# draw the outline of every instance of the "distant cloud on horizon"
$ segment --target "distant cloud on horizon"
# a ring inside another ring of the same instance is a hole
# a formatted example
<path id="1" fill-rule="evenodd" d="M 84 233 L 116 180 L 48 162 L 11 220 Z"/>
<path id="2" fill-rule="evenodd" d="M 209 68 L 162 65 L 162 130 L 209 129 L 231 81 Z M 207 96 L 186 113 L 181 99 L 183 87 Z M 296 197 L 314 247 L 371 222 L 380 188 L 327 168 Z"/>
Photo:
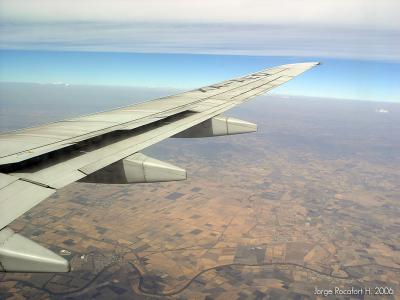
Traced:
<path id="1" fill-rule="evenodd" d="M 162 1 L 92 0 L 72 1 L 68 0 L 0 0 L 0 49 L 131 52 L 230 54 L 278 56 L 330 57 L 392 61 L 400 61 L 400 19 L 398 15 L 400 8 L 400 2 L 396 0 L 351 0 L 300 0 L 296 1 L 284 0 L 277 1 L 267 0 L 229 0 L 215 1 L 207 0 L 199 2 L 178 0 L 166 0 Z"/>
<path id="2" fill-rule="evenodd" d="M 378 109 L 375 111 L 378 113 L 389 113 L 389 110 L 382 108 Z"/>

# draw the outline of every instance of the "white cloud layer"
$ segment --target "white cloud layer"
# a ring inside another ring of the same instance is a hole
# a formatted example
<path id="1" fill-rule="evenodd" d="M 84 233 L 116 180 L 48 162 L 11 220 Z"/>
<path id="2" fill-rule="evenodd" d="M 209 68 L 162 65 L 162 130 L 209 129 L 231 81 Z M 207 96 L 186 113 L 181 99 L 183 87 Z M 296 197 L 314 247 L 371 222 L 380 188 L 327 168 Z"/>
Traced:
<path id="1" fill-rule="evenodd" d="M 52 0 L 1 0 L 1 16 L 3 21 L 59 21 L 132 22 L 203 22 L 222 23 L 226 22 L 278 24 L 324 24 L 328 25 L 357 26 L 372 28 L 399 28 L 400 24 L 399 11 L 400 6 L 398 0 L 262 0 L 206 0 L 200 1 L 178 0 Z"/>
<path id="2" fill-rule="evenodd" d="M 0 48 L 103 51 L 203 53 L 262 55 L 283 55 L 345 57 L 368 59 L 400 60 L 400 1 L 396 0 L 249 0 L 192 1 L 186 0 L 108 0 L 0 0 Z"/>

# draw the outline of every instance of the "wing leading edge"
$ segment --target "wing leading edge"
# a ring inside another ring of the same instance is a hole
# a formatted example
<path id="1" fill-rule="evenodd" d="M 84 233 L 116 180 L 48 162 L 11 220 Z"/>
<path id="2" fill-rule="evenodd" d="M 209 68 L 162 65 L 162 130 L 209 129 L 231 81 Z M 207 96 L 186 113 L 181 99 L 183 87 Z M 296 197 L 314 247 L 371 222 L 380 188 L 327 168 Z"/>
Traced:
<path id="1" fill-rule="evenodd" d="M 256 130 L 255 124 L 223 116 L 221 114 L 237 105 L 266 92 L 288 81 L 319 64 L 318 62 L 283 65 L 172 96 L 162 98 L 105 112 L 12 132 L 0 135 L 0 271 L 49 272 L 64 272 L 69 270 L 68 262 L 38 245 L 20 236 L 5 226 L 59 189 L 75 181 L 110 183 L 125 183 L 182 180 L 186 178 L 186 171 L 172 165 L 149 158 L 138 152 L 169 137 L 197 137 L 214 136 L 252 132 Z M 27 255 L 26 250 L 28 245 L 36 255 Z"/>

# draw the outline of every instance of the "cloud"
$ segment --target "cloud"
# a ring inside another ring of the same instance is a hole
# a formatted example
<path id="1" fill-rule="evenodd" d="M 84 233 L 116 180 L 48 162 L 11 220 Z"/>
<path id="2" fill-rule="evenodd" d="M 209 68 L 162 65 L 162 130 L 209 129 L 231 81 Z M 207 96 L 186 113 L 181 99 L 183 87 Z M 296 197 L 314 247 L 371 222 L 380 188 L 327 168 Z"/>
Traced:
<path id="1" fill-rule="evenodd" d="M 389 110 L 381 108 L 379 109 L 377 109 L 376 112 L 379 113 L 388 113 L 389 111 Z"/>
<path id="2" fill-rule="evenodd" d="M 400 60 L 400 18 L 396 15 L 400 9 L 400 2 L 396 0 L 351 0 L 298 0 L 294 1 L 284 0 L 277 1 L 265 0 L 195 1 L 173 0 L 155 1 L 115 0 L 111 1 L 97 0 L 66 1 L 62 0 L 0 0 L 0 48 L 5 49 L 38 49 L 84 51 L 105 51 L 230 54 L 261 55 L 340 57 L 364 59 Z"/>
<path id="3" fill-rule="evenodd" d="M 58 82 L 53 82 L 49 83 L 49 84 L 57 86 L 63 86 L 67 87 L 71 85 L 69 83 L 65 83 L 60 81 Z"/>
<path id="4" fill-rule="evenodd" d="M 171 0 L 82 0 L 78 1 L 70 0 L 1 0 L 0 4 L 1 10 L 1 18 L 6 21 L 18 22 L 23 21 L 38 22 L 151 22 L 227 23 L 300 24 L 321 24 L 330 25 L 339 24 L 345 26 L 359 26 L 369 28 L 398 28 L 400 24 L 398 13 L 400 6 L 398 0 L 323 0 L 246 0 L 205 0 L 201 1 Z"/>

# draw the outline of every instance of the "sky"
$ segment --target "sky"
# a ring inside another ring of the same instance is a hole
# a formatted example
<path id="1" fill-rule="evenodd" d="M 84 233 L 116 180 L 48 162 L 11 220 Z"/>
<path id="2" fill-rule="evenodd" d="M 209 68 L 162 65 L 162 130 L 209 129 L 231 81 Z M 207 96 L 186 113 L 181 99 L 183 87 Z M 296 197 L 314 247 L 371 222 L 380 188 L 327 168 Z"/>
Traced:
<path id="1" fill-rule="evenodd" d="M 274 91 L 276 93 L 334 97 L 341 98 L 400 102 L 400 20 L 398 16 L 400 1 L 394 0 L 241 0 L 219 1 L 149 0 L 145 1 L 127 0 L 0 0 L 0 82 L 23 82 L 110 85 L 123 85 L 156 87 L 193 88 L 238 76 L 283 63 L 322 60 L 322 66 Z"/>

